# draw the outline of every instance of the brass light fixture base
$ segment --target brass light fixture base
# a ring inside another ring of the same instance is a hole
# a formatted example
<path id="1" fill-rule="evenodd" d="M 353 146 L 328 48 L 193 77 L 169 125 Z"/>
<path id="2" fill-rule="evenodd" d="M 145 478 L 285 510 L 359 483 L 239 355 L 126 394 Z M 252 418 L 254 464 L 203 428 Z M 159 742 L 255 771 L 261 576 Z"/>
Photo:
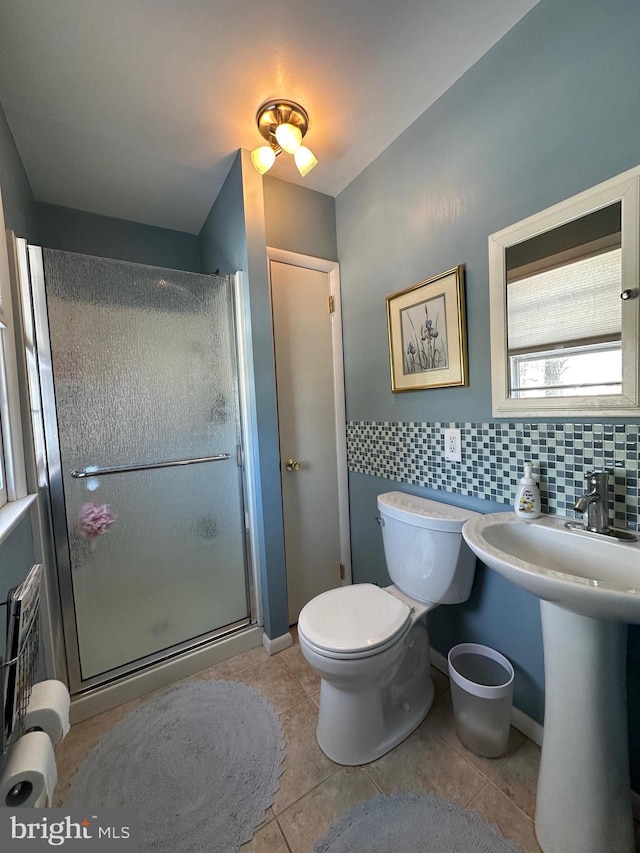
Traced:
<path id="1" fill-rule="evenodd" d="M 298 128 L 304 138 L 309 126 L 309 119 L 306 110 L 298 104 L 289 100 L 280 99 L 267 101 L 260 106 L 256 115 L 256 121 L 260 133 L 277 154 L 281 151 L 275 136 L 275 130 L 279 124 L 288 123 Z"/>

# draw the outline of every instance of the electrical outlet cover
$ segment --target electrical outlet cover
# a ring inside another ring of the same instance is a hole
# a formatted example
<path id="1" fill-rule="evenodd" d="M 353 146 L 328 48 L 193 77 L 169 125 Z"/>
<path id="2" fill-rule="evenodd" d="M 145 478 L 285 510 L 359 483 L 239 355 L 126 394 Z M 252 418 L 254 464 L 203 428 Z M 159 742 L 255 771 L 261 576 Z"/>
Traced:
<path id="1" fill-rule="evenodd" d="M 461 430 L 458 428 L 449 428 L 444 430 L 444 452 L 445 460 L 449 461 L 460 462 L 462 461 L 461 449 Z"/>

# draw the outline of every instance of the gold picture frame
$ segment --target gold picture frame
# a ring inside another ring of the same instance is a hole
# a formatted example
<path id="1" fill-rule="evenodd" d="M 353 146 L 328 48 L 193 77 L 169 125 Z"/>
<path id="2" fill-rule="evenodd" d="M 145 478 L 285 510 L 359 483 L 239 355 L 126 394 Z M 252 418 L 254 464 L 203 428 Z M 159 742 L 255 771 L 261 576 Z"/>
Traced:
<path id="1" fill-rule="evenodd" d="M 466 333 L 464 305 L 464 265 L 460 265 L 429 279 L 386 297 L 387 319 L 392 391 L 396 392 L 468 385 Z"/>

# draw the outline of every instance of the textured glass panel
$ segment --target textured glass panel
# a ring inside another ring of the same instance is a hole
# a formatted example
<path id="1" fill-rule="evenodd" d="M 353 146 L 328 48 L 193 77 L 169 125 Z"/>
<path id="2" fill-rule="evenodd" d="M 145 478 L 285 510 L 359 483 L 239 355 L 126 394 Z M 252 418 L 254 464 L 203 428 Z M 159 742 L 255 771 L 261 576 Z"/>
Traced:
<path id="1" fill-rule="evenodd" d="M 247 614 L 241 532 L 239 528 L 238 509 L 228 499 L 239 473 L 234 457 L 229 461 L 106 476 L 87 481 L 75 481 L 66 494 L 73 568 L 72 573 L 83 678 L 87 678 L 244 618 Z M 80 533 L 83 506 L 98 501 L 107 505 L 115 518 L 110 531 L 94 539 L 87 539 Z"/>
<path id="2" fill-rule="evenodd" d="M 235 459 L 240 436 L 230 283 L 226 278 L 198 275 L 46 250 L 44 256 L 53 367 L 73 585 L 83 679 L 247 617 L 244 527 L 239 471 Z M 228 461 L 78 480 L 69 477 L 72 469 L 156 463 L 226 453 L 231 455 Z M 104 535 L 86 539 L 91 530 L 91 504 L 106 506 L 116 519 Z"/>

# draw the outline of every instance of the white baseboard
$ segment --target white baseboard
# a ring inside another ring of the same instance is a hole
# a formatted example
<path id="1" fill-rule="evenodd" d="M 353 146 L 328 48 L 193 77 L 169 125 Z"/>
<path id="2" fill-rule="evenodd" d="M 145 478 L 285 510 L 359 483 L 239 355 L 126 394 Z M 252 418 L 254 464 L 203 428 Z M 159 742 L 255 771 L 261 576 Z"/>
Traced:
<path id="1" fill-rule="evenodd" d="M 266 633 L 263 633 L 262 644 L 266 651 L 271 655 L 278 653 L 293 645 L 293 639 L 291 633 L 287 631 L 287 633 L 279 636 L 272 639 L 267 636 Z"/>
<path id="2" fill-rule="evenodd" d="M 543 726 L 518 708 L 514 706 L 511 713 L 511 720 L 513 727 L 517 729 L 540 747 L 542 746 L 544 730 Z"/>
<path id="3" fill-rule="evenodd" d="M 513 726 L 538 745 L 541 746 L 543 738 L 543 726 L 516 707 L 512 707 L 511 718 L 511 722 Z M 446 658 L 436 650 L 432 648 L 430 650 L 430 659 L 434 667 L 448 677 L 448 663 Z"/>

